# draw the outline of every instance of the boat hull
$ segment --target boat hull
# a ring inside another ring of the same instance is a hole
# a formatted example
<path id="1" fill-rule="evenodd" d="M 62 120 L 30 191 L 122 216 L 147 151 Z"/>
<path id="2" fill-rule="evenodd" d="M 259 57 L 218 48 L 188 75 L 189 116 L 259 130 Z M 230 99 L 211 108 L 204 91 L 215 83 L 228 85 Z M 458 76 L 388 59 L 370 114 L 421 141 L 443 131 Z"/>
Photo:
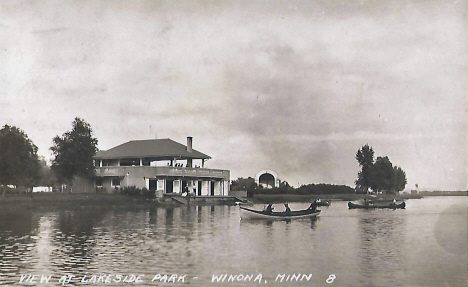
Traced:
<path id="1" fill-rule="evenodd" d="M 316 217 L 320 214 L 320 210 L 313 212 L 309 210 L 292 211 L 291 213 L 280 212 L 276 212 L 266 213 L 262 211 L 252 209 L 243 207 L 240 207 L 241 213 L 241 219 L 257 219 L 280 220 L 285 220 L 296 219 L 311 218 Z"/>
<path id="2" fill-rule="evenodd" d="M 352 202 L 348 202 L 348 208 L 351 209 L 404 209 L 406 206 L 405 202 L 404 202 L 397 204 L 367 204 L 369 205 L 361 204 L 357 204 Z"/>

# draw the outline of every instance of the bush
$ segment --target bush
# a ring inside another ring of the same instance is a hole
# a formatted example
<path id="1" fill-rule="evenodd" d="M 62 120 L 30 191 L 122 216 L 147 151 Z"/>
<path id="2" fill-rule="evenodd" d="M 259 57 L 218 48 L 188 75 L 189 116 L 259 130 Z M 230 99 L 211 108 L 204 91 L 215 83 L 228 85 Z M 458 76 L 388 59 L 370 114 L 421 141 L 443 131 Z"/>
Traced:
<path id="1" fill-rule="evenodd" d="M 125 195 L 132 196 L 136 196 L 145 197 L 149 198 L 154 197 L 154 192 L 151 191 L 145 188 L 143 188 L 141 189 L 135 186 L 128 186 L 130 187 L 126 187 L 119 189 L 118 193 Z"/>

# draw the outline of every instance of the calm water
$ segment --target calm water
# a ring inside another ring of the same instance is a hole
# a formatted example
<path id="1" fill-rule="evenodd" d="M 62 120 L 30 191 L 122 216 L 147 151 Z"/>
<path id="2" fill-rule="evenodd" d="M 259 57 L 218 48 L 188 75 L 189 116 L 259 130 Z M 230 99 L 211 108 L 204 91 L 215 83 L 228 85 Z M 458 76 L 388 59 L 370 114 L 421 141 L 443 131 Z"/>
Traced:
<path id="1" fill-rule="evenodd" d="M 285 286 L 467 286 L 467 197 L 433 197 L 407 201 L 407 210 L 348 210 L 345 202 L 334 202 L 329 208 L 323 207 L 320 219 L 273 222 L 240 220 L 239 208 L 235 206 L 213 206 L 148 209 L 135 211 L 115 210 L 105 211 L 92 208 L 81 208 L 48 212 L 20 210 L 14 213 L 0 212 L 0 285 L 19 286 L 62 286 L 61 276 L 74 276 L 65 286 Z M 253 275 L 251 280 L 230 282 L 212 283 L 212 275 Z M 27 274 L 42 276 L 51 276 L 49 283 L 29 283 Z M 288 274 L 314 274 L 298 282 L 286 281 Z M 94 283 L 93 275 L 111 275 L 107 279 L 111 283 Z M 125 274 L 130 281 L 135 279 L 129 275 L 140 275 L 140 283 L 123 283 Z M 308 206 L 304 204 L 291 204 L 292 209 Z M 279 274 L 286 274 L 282 282 L 275 280 Z M 174 277 L 169 281 L 171 274 L 177 274 L 179 282 Z"/>

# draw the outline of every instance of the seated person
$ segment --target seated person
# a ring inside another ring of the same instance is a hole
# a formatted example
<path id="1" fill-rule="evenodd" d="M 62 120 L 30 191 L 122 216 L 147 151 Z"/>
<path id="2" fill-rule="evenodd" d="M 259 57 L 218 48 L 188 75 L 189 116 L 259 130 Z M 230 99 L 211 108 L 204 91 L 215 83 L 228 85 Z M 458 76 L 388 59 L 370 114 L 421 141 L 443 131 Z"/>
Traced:
<path id="1" fill-rule="evenodd" d="M 313 211 L 314 212 L 316 211 L 317 207 L 317 200 L 314 200 L 310 205 L 308 208 L 308 209 Z"/>
<path id="2" fill-rule="evenodd" d="M 364 204 L 367 205 L 372 205 L 372 201 L 367 199 L 366 197 L 364 200 Z"/>
<path id="3" fill-rule="evenodd" d="M 272 204 L 268 204 L 265 208 L 264 211 L 268 213 L 271 213 L 272 212 L 274 208 L 273 209 Z"/>

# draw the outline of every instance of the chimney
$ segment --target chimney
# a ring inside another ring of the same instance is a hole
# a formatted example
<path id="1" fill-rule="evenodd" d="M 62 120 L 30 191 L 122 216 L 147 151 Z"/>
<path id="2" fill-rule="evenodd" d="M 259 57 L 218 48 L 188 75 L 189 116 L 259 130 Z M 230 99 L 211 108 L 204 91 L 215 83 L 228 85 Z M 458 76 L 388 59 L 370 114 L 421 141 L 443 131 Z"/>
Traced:
<path id="1" fill-rule="evenodd" d="M 187 139 L 187 151 L 191 153 L 192 151 L 192 139 L 194 139 L 190 136 L 188 136 Z"/>

